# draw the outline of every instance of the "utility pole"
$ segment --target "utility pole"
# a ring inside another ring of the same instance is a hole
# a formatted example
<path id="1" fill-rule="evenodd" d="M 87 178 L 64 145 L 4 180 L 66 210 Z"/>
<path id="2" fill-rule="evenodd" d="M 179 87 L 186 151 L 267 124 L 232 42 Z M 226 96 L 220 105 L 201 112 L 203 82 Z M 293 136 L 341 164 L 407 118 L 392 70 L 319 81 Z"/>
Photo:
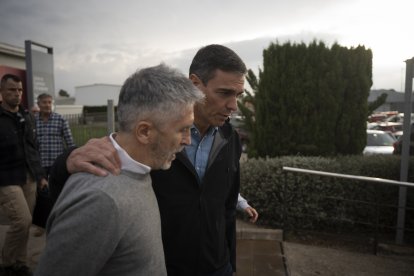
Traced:
<path id="1" fill-rule="evenodd" d="M 411 125 L 411 121 L 412 105 L 411 98 L 413 90 L 412 88 L 414 73 L 414 57 L 406 61 L 406 69 L 405 92 L 405 109 L 403 126 L 403 130 L 401 160 L 400 177 L 400 181 L 407 182 L 408 176 L 410 149 Z M 400 186 L 399 190 L 398 211 L 396 239 L 396 244 L 403 244 L 404 240 L 404 235 L 406 207 L 407 187 Z"/>

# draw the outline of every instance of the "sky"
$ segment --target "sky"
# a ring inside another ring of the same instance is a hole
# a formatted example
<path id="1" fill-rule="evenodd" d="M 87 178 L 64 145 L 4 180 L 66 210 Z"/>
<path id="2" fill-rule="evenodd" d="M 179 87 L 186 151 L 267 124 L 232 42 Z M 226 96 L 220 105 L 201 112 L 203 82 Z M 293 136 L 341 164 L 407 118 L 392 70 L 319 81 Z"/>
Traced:
<path id="1" fill-rule="evenodd" d="M 54 48 L 55 90 L 63 89 L 73 95 L 76 86 L 100 83 L 121 85 L 128 76 L 140 68 L 157 65 L 162 62 L 178 68 L 186 75 L 194 54 L 200 47 L 210 44 L 222 44 L 235 50 L 250 69 L 257 73 L 262 66 L 262 52 L 272 43 L 309 43 L 314 40 L 323 41 L 328 47 L 335 43 L 351 48 L 362 45 L 373 51 L 373 89 L 393 89 L 397 91 L 405 91 L 405 61 L 414 57 L 414 1 L 410 0 L 265 0 L 126 0 L 111 1 L 107 0 L 0 0 L 0 42 L 24 48 L 24 40 L 31 40 Z"/>

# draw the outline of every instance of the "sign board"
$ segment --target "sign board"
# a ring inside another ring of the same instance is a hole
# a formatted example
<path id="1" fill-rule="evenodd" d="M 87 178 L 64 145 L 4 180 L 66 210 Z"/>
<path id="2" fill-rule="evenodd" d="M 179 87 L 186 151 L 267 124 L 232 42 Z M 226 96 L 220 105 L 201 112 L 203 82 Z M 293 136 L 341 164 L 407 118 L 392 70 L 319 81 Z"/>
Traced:
<path id="1" fill-rule="evenodd" d="M 30 108 L 34 105 L 37 98 L 40 94 L 45 93 L 50 94 L 53 98 L 55 93 L 54 80 L 53 48 L 28 40 L 25 41 L 26 63 L 26 70 L 27 92 L 28 104 Z M 34 49 L 33 46 L 37 46 L 38 49 Z"/>

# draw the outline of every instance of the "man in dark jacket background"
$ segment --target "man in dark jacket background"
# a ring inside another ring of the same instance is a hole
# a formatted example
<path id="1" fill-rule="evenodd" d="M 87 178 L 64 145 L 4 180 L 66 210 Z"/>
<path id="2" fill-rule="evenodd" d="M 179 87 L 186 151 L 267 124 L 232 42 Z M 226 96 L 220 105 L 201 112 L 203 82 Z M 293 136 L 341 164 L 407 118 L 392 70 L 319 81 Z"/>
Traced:
<path id="1" fill-rule="evenodd" d="M 239 161 L 241 153 L 240 137 L 228 121 L 229 116 L 237 109 L 237 99 L 244 91 L 246 66 L 237 54 L 229 48 L 219 45 L 209 45 L 200 49 L 195 56 L 189 69 L 189 79 L 207 96 L 205 101 L 194 106 L 194 124 L 191 130 L 192 143 L 178 154 L 169 171 L 152 171 L 153 185 L 160 209 L 163 240 L 168 276 L 192 276 L 198 275 L 231 276 L 235 270 L 235 212 L 240 183 Z M 51 173 L 51 186 L 62 187 L 68 172 L 86 171 L 100 175 L 106 175 L 105 171 L 91 164 L 97 163 L 114 173 L 119 173 L 119 163 L 106 137 L 102 139 L 93 139 L 84 146 L 69 153 L 58 158 Z"/>
<path id="2" fill-rule="evenodd" d="M 10 221 L 10 226 L 6 234 L 2 251 L 3 267 L 3 274 L 8 275 L 33 275 L 26 264 L 27 245 L 36 195 L 36 182 L 41 189 L 48 185 L 41 166 L 36 144 L 34 116 L 20 106 L 23 92 L 22 82 L 19 77 L 11 74 L 7 74 L 2 77 L 0 85 L 0 89 L 3 100 L 0 107 L 0 206 L 3 212 Z"/>

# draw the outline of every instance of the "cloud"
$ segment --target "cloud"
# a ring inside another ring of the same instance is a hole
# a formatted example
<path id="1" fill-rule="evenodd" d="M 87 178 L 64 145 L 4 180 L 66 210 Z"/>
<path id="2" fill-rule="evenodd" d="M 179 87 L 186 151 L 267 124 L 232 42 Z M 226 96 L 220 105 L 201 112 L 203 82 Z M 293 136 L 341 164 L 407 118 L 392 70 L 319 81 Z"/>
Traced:
<path id="1" fill-rule="evenodd" d="M 403 60 L 413 55 L 414 39 L 410 37 L 412 27 L 410 13 L 414 5 L 405 0 L 394 0 L 392 5 L 376 1 L 358 0 L 339 1 L 325 0 L 292 0 L 288 1 L 274 0 L 243 1 L 237 0 L 213 0 L 196 2 L 192 0 L 127 0 L 111 1 L 89 0 L 78 1 L 54 0 L 3 0 L 0 9 L 0 38 L 1 42 L 23 47 L 25 40 L 29 39 L 53 47 L 55 64 L 56 90 L 64 89 L 72 93 L 75 86 L 93 83 L 122 83 L 125 78 L 136 69 L 164 62 L 177 67 L 186 73 L 191 60 L 197 49 L 204 45 L 215 43 L 222 44 L 234 49 L 245 61 L 248 67 L 257 72 L 262 63 L 262 51 L 272 42 L 309 42 L 315 39 L 330 44 L 336 41 L 340 44 L 349 47 L 361 44 L 373 49 L 374 55 L 374 86 L 399 89 L 401 82 L 396 80 L 404 64 Z"/>

